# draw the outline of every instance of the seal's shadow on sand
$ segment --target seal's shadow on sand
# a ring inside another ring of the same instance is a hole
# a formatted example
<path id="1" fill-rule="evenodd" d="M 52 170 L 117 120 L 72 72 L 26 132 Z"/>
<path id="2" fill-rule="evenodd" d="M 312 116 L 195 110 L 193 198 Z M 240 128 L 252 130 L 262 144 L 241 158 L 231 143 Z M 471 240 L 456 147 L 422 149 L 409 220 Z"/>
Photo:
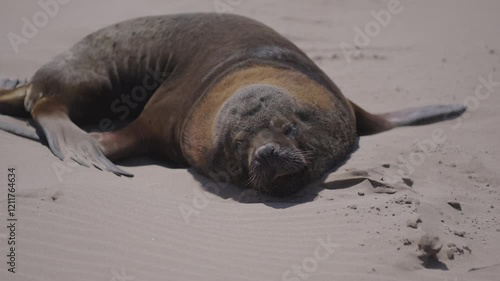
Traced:
<path id="1" fill-rule="evenodd" d="M 203 190 L 223 199 L 227 200 L 230 199 L 244 204 L 261 203 L 273 208 L 280 209 L 286 208 L 316 200 L 320 192 L 324 190 L 338 190 L 350 188 L 361 185 L 367 193 L 376 193 L 393 194 L 400 190 L 412 189 L 403 181 L 389 184 L 381 181 L 373 179 L 379 177 L 379 173 L 374 172 L 371 170 L 367 171 L 361 170 L 353 170 L 345 172 L 340 172 L 332 171 L 326 175 L 319 181 L 304 188 L 304 189 L 293 195 L 285 197 L 274 197 L 252 189 L 245 189 L 241 187 L 230 184 L 217 182 L 198 173 L 193 169 L 189 167 L 188 172 L 192 175 L 195 180 L 199 182 Z M 328 182 L 325 178 L 329 178 Z"/>
<path id="2" fill-rule="evenodd" d="M 199 182 L 203 190 L 221 198 L 227 200 L 232 200 L 244 204 L 261 203 L 277 209 L 286 208 L 299 204 L 314 201 L 317 196 L 317 192 L 313 192 L 312 190 L 303 190 L 296 194 L 282 198 L 276 197 L 251 189 L 246 189 L 242 187 L 226 183 L 217 182 L 198 173 L 193 168 L 189 168 L 188 171 L 192 175 L 195 180 Z"/>
<path id="3" fill-rule="evenodd" d="M 189 166 L 163 160 L 153 158 L 144 156 L 146 157 L 134 157 L 132 158 L 119 161 L 118 164 L 125 167 L 131 167 L 148 166 L 152 165 L 156 166 L 160 166 L 169 169 L 184 169 L 189 168 Z"/>
<path id="4" fill-rule="evenodd" d="M 441 261 L 439 261 L 436 257 L 432 257 L 420 256 L 418 257 L 421 261 L 422 266 L 428 269 L 435 269 L 439 270 L 448 271 L 449 269 L 447 265 Z"/>
<path id="5" fill-rule="evenodd" d="M 318 196 L 319 192 L 324 189 L 335 189 L 336 185 L 332 184 L 328 185 L 324 183 L 325 179 L 332 173 L 346 163 L 350 156 L 327 173 L 318 181 L 305 187 L 298 192 L 292 195 L 284 197 L 277 197 L 269 195 L 253 189 L 246 189 L 242 187 L 226 183 L 217 182 L 198 173 L 193 168 L 189 168 L 188 171 L 192 175 L 195 180 L 199 182 L 204 191 L 209 192 L 226 200 L 230 199 L 243 204 L 261 203 L 273 208 L 282 209 L 294 206 L 300 204 L 314 201 Z M 355 148 L 357 151 L 358 145 L 358 138 Z M 342 187 L 336 186 L 340 188 L 348 188 L 348 185 Z"/>
<path id="6" fill-rule="evenodd" d="M 317 182 L 307 186 L 297 193 L 290 196 L 282 197 L 276 197 L 251 189 L 246 189 L 232 184 L 217 182 L 198 173 L 192 167 L 187 170 L 200 185 L 203 190 L 212 194 L 225 200 L 233 200 L 244 204 L 261 203 L 273 208 L 280 209 L 286 208 L 316 200 L 320 192 L 324 190 L 338 190 L 350 188 L 364 183 L 367 193 L 380 193 L 393 194 L 399 189 L 404 189 L 409 187 L 399 183 L 392 185 L 373 178 L 380 178 L 380 172 L 373 171 L 355 170 L 344 172 L 337 172 L 338 169 L 343 166 L 348 159 L 345 160 L 327 173 Z"/>

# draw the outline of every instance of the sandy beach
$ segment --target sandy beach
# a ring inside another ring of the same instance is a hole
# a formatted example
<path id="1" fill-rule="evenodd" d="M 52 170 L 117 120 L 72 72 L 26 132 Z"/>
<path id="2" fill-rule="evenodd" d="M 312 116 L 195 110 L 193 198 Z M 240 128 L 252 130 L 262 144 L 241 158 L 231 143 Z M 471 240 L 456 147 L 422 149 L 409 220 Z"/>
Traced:
<path id="1" fill-rule="evenodd" d="M 199 1 L 148 0 L 142 1 L 51 0 L 29 1 L 3 1 L 0 7 L 0 77 L 29 78 L 42 65 L 93 31 L 119 21 L 141 16 L 193 12 L 227 12 L 247 16 L 265 23 L 295 43 L 327 73 L 349 99 L 371 112 L 386 112 L 404 108 L 433 104 L 464 103 L 469 109 L 460 118 L 424 126 L 400 128 L 360 139 L 359 148 L 345 164 L 327 176 L 324 182 L 286 198 L 278 199 L 225 185 L 215 191 L 211 182 L 191 169 L 171 169 L 152 159 L 136 159 L 120 162 L 119 166 L 135 174 L 133 178 L 118 177 L 112 174 L 59 161 L 45 145 L 0 131 L 0 280 L 89 280 L 112 281 L 202 280 L 498 280 L 500 273 L 500 175 L 500 126 L 500 70 L 499 1 L 432 0 L 308 1 L 221 0 Z M 438 238 L 442 247 L 435 261 L 422 260 L 419 242 L 425 234 Z M 15 216 L 10 215 L 8 183 L 9 169 L 16 169 Z"/>

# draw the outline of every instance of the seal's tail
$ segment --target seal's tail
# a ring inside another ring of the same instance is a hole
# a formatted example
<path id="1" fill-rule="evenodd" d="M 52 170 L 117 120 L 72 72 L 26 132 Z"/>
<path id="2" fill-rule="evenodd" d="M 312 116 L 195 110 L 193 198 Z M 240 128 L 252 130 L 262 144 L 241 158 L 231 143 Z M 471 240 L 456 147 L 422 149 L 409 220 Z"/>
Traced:
<path id="1" fill-rule="evenodd" d="M 359 135 L 368 135 L 377 133 L 392 129 L 393 128 L 403 126 L 410 126 L 423 125 L 442 121 L 456 118 L 466 111 L 466 107 L 460 104 L 446 105 L 434 105 L 411 108 L 401 110 L 382 114 L 370 114 L 351 102 L 353 108 L 356 116 L 357 126 Z"/>

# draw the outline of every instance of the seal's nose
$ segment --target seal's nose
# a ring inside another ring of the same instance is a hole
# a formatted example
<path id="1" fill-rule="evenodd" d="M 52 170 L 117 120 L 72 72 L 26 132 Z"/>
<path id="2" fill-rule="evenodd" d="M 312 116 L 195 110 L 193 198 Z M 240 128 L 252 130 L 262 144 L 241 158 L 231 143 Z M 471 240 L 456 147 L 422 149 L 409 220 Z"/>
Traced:
<path id="1" fill-rule="evenodd" d="M 264 159 L 272 157 L 273 155 L 277 150 L 277 145 L 273 143 L 268 143 L 264 145 L 263 145 L 256 150 L 256 157 L 258 158 L 262 158 Z"/>

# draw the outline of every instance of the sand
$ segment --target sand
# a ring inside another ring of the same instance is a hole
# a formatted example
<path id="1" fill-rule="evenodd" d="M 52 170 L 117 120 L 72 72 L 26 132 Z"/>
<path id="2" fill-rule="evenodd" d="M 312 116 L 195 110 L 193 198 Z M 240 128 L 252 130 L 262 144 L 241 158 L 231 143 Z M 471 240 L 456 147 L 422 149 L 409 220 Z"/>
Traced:
<path id="1" fill-rule="evenodd" d="M 222 1 L 81 1 L 73 0 L 58 6 L 58 12 L 44 19 L 37 1 L 11 1 L 0 4 L 0 77 L 30 77 L 38 67 L 91 32 L 112 23 L 137 16 L 198 11 L 214 12 L 222 10 L 255 18 L 278 30 L 302 48 L 339 86 L 347 97 L 371 112 L 384 112 L 407 107 L 437 103 L 466 103 L 470 109 L 462 118 L 425 126 L 402 128 L 360 139 L 360 146 L 347 163 L 328 176 L 324 183 L 286 199 L 275 199 L 227 186 L 218 190 L 207 190 L 208 181 L 189 169 L 171 169 L 148 159 L 125 162 L 121 166 L 136 175 L 132 180 L 58 161 L 42 144 L 0 132 L 0 280 L 126 280 L 130 281 L 161 280 L 497 280 L 500 273 L 499 165 L 500 116 L 497 107 L 500 101 L 500 38 L 498 34 L 500 1 L 418 1 L 402 0 L 397 8 L 387 1 L 274 1 L 249 0 Z M 15 274 L 8 271 L 10 256 L 8 210 L 8 170 L 13 167 L 16 174 Z M 40 28 L 13 48 L 8 33 L 22 34 L 23 17 L 32 22 L 37 14 Z M 440 244 L 426 249 L 442 247 L 436 257 L 423 257 L 418 245 L 423 234 L 439 237 Z M 375 24 L 373 12 L 377 12 L 380 22 Z M 357 29 L 364 30 L 364 41 Z"/>

